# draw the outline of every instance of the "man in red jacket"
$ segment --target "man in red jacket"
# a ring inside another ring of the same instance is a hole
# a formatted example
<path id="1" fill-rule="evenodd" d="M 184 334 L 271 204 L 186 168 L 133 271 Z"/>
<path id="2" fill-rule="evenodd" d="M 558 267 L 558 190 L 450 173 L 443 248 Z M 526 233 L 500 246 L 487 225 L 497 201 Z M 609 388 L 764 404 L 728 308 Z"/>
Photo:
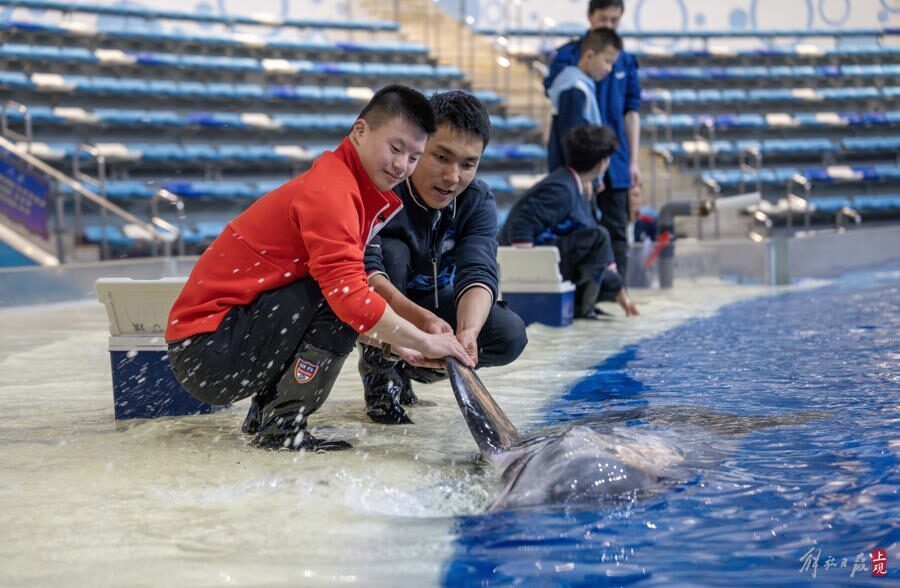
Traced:
<path id="1" fill-rule="evenodd" d="M 231 222 L 200 257 L 170 313 L 166 332 L 171 368 L 185 389 L 200 400 L 212 404 L 225 404 L 252 396 L 251 406 L 243 430 L 255 435 L 254 443 L 261 447 L 315 450 L 347 449 L 348 442 L 318 440 L 307 431 L 307 417 L 324 403 L 349 352 L 360 334 L 375 344 L 391 344 L 423 366 L 440 365 L 439 360 L 450 355 L 467 365 L 473 365 L 465 350 L 452 334 L 428 334 L 396 314 L 380 295 L 370 289 L 362 260 L 366 244 L 403 205 L 391 189 L 411 174 L 436 123 L 428 100 L 415 90 L 395 85 L 381 89 L 361 112 L 348 136 L 334 152 L 326 152 L 304 173 L 261 198 Z"/>

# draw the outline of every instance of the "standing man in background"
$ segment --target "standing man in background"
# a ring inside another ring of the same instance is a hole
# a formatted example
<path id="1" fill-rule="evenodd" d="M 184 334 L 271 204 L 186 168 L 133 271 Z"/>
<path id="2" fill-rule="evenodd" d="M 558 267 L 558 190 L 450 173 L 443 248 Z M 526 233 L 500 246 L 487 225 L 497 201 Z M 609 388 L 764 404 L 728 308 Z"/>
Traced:
<path id="1" fill-rule="evenodd" d="M 618 270 L 623 277 L 627 275 L 627 256 L 628 252 L 627 229 L 629 221 L 628 202 L 628 191 L 631 186 L 639 183 L 640 175 L 638 163 L 640 132 L 640 117 L 641 91 L 638 75 L 638 64 L 636 58 L 626 51 L 621 51 L 611 73 L 596 85 L 597 99 L 603 123 L 613 128 L 619 140 L 619 148 L 613 155 L 601 190 L 596 197 L 596 204 L 602 214 L 601 224 L 609 231 Z M 601 28 L 617 29 L 624 13 L 624 0 L 590 0 L 587 14 L 591 30 Z M 549 90 L 555 78 L 565 67 L 578 64 L 581 51 L 581 39 L 576 39 L 559 48 L 550 65 L 548 74 L 544 81 L 545 88 Z"/>

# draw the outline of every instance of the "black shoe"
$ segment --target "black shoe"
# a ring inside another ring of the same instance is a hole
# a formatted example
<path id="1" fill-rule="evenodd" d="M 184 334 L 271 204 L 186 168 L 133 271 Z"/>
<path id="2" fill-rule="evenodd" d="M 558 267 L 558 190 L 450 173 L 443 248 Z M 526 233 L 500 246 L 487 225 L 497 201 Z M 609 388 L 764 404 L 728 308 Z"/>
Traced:
<path id="1" fill-rule="evenodd" d="M 252 444 L 263 449 L 300 451 L 306 451 L 320 453 L 330 451 L 336 451 L 352 449 L 352 445 L 348 441 L 338 440 L 321 440 L 316 438 L 303 427 L 295 432 L 274 434 L 263 436 L 257 435 Z"/>
<path id="2" fill-rule="evenodd" d="M 366 413 L 372 421 L 381 424 L 389 425 L 408 424 L 414 424 L 402 407 L 398 404 L 388 401 L 378 401 L 373 403 L 367 402 Z"/>
<path id="3" fill-rule="evenodd" d="M 382 424 L 412 424 L 413 422 L 405 413 L 400 400 L 405 383 L 410 395 L 412 392 L 407 379 L 401 375 L 398 369 L 399 359 L 384 356 L 381 349 L 361 344 L 358 367 L 362 379 L 366 409 L 366 413 L 374 422 Z"/>
<path id="4" fill-rule="evenodd" d="M 606 313 L 602 311 L 598 312 L 597 310 L 592 310 L 587 313 L 583 315 L 574 317 L 577 320 L 588 320 L 597 321 L 604 320 L 610 316 Z"/>
<path id="5" fill-rule="evenodd" d="M 242 426 L 242 433 L 250 435 L 254 435 L 258 432 L 260 423 L 260 403 L 256 394 L 251 397 L 251 401 L 249 409 Z"/>

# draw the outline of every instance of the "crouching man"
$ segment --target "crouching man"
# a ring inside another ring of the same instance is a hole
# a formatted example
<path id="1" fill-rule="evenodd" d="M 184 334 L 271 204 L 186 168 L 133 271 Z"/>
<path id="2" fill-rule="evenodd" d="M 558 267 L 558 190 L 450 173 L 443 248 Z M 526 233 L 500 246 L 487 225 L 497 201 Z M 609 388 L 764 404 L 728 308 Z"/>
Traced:
<path id="1" fill-rule="evenodd" d="M 559 167 L 525 192 L 513 207 L 500 234 L 501 244 L 522 248 L 529 248 L 535 245 L 556 245 L 560 254 L 560 271 L 563 278 L 575 284 L 575 318 L 597 318 L 599 312 L 594 306 L 600 301 L 617 301 L 628 317 L 639 314 L 636 306 L 629 297 L 617 269 L 609 232 L 596 221 L 591 200 L 593 193 L 593 182 L 604 174 L 618 143 L 615 133 L 608 127 L 590 124 L 575 127 L 568 132 L 563 141 L 567 165 Z"/>
<path id="2" fill-rule="evenodd" d="M 425 332 L 455 336 L 475 364 L 483 367 L 509 364 L 521 354 L 527 342 L 523 321 L 498 300 L 497 234 L 497 214 L 493 195 L 486 184 L 474 178 L 491 133 L 488 111 L 478 99 L 458 90 L 435 95 L 430 100 L 435 115 L 436 131 L 429 139 L 415 172 L 395 189 L 405 208 L 386 225 L 365 251 L 370 284 L 398 314 Z M 367 414 L 373 421 L 386 424 L 412 423 L 401 405 L 417 403 L 410 381 L 431 382 L 446 376 L 437 363 L 419 363 L 403 349 L 394 349 L 395 354 L 385 353 L 383 349 L 361 344 L 359 366 L 364 388 Z"/>

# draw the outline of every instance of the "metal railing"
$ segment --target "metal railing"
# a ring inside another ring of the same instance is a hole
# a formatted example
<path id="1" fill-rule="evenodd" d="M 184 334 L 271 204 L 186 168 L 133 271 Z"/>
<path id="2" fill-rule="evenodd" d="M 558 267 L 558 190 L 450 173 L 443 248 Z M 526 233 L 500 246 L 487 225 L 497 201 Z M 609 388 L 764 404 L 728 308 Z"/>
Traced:
<path id="1" fill-rule="evenodd" d="M 717 164 L 717 152 L 715 144 L 716 136 L 716 128 L 715 123 L 712 119 L 704 117 L 699 120 L 695 126 L 693 135 L 694 141 L 693 157 L 692 157 L 694 172 L 699 175 L 701 172 L 701 166 L 700 161 L 703 154 L 701 149 L 701 145 L 706 145 L 707 165 L 708 171 L 715 171 Z M 704 137 L 704 130 L 707 132 Z"/>
<path id="2" fill-rule="evenodd" d="M 739 190 L 741 194 L 746 192 L 746 184 L 747 174 L 751 173 L 755 174 L 756 192 L 762 194 L 762 180 L 761 173 L 763 162 L 763 158 L 760 150 L 755 147 L 746 147 L 740 151 L 739 158 L 739 169 L 741 174 L 741 178 Z M 753 164 L 749 163 L 752 157 Z"/>
<path id="3" fill-rule="evenodd" d="M 22 141 L 26 143 L 26 150 L 30 154 L 33 134 L 32 117 L 27 106 L 18 102 L 11 100 L 6 100 L 3 104 L 0 113 L 0 131 L 4 137 L 8 137 L 17 141 Z M 7 113 L 7 109 L 13 109 L 21 113 L 23 118 L 25 134 L 22 134 L 10 129 Z"/>
<path id="4" fill-rule="evenodd" d="M 809 202 L 812 189 L 812 184 L 810 180 L 801 174 L 795 174 L 786 182 L 786 194 L 785 198 L 786 208 L 786 224 L 788 229 L 793 229 L 793 221 L 794 209 L 802 205 L 804 213 L 804 226 L 805 230 L 810 230 L 812 208 Z M 794 193 L 794 187 L 798 185 L 804 189 L 804 196 L 802 197 Z"/>
<path id="5" fill-rule="evenodd" d="M 855 226 L 859 226 L 862 222 L 862 218 L 858 211 L 848 206 L 844 206 L 836 213 L 835 220 L 835 227 L 838 232 L 843 232 L 847 230 L 846 222 L 849 220 L 853 222 Z"/>
<path id="6" fill-rule="evenodd" d="M 146 222 L 90 190 L 81 183 L 59 171 L 30 153 L 27 145 L 23 147 L 13 141 L 11 135 L 0 136 L 0 147 L 13 154 L 49 180 L 53 186 L 52 195 L 54 207 L 54 219 L 57 254 L 60 263 L 68 262 L 69 252 L 65 244 L 65 215 L 64 196 L 59 188 L 64 187 L 71 191 L 76 199 L 89 203 L 99 209 L 102 216 L 107 214 L 119 219 L 125 223 L 136 225 L 146 233 L 152 243 L 164 243 L 173 239 L 171 232 L 164 232 L 152 223 Z M 106 234 L 105 227 L 102 234 L 105 240 Z M 5 119 L 5 111 L 0 119 Z"/>
<path id="7" fill-rule="evenodd" d="M 701 191 L 698 195 L 698 202 L 711 202 L 712 210 L 714 217 L 714 224 L 715 238 L 717 239 L 721 237 L 720 228 L 719 211 L 716 202 L 721 195 L 722 191 L 721 185 L 714 179 L 707 177 L 701 177 L 699 183 L 699 187 Z M 697 216 L 697 231 L 698 239 L 703 240 L 703 222 L 706 215 Z"/>
<path id="8" fill-rule="evenodd" d="M 150 223 L 169 234 L 170 238 L 163 241 L 163 250 L 166 257 L 171 257 L 171 246 L 173 239 L 178 241 L 178 256 L 185 256 L 184 230 L 186 222 L 184 202 L 181 197 L 165 189 L 159 189 L 151 199 L 151 210 Z M 175 207 L 178 221 L 177 227 L 159 215 L 159 202 L 165 202 Z M 159 244 L 155 239 L 152 243 L 152 255 L 157 257 Z"/>
<path id="9" fill-rule="evenodd" d="M 106 200 L 106 178 L 107 174 L 106 157 L 97 147 L 85 144 L 79 144 L 74 151 L 72 158 L 72 177 L 77 181 L 85 185 L 92 186 L 96 189 L 96 193 Z M 73 238 L 76 246 L 83 244 L 82 215 L 82 196 L 77 191 L 74 195 L 74 219 Z M 100 211 L 101 233 L 101 259 L 109 259 L 109 247 L 107 233 L 107 209 L 101 207 Z M 97 178 L 81 171 L 81 153 L 88 154 L 94 162 L 97 170 Z"/>

